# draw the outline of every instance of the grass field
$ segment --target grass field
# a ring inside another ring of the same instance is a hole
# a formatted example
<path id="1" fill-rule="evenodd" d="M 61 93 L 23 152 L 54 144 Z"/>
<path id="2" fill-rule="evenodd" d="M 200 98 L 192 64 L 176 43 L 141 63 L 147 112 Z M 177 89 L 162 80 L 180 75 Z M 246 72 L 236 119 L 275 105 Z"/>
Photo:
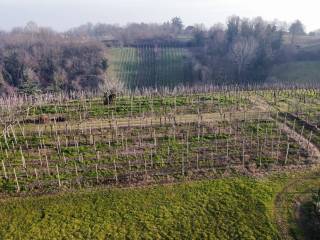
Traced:
<path id="1" fill-rule="evenodd" d="M 284 84 L 308 84 L 306 85 L 316 84 L 320 82 L 320 62 L 318 61 L 303 61 L 299 62 L 294 62 L 282 64 L 275 66 L 269 75 L 271 79 L 272 83 L 278 83 L 280 82 Z"/>
<path id="2" fill-rule="evenodd" d="M 311 49 L 315 50 L 319 49 L 320 41 L 320 37 L 318 36 L 295 36 L 294 40 L 295 44 L 296 45 L 300 46 L 303 50 L 311 50 Z M 290 46 L 292 39 L 291 35 L 287 34 L 289 35 L 284 35 L 284 43 Z"/>
<path id="3" fill-rule="evenodd" d="M 275 193 L 279 188 L 281 181 L 261 180 L 240 177 L 238 178 L 186 183 L 170 186 L 159 186 L 136 189 L 100 190 L 75 194 L 64 194 L 56 196 L 38 197 L 23 199 L 12 199 L 1 201 L 0 216 L 0 239 L 161 239 L 275 239 L 279 238 L 276 227 L 272 220 L 272 207 Z"/>
<path id="4" fill-rule="evenodd" d="M 162 47 L 152 47 L 142 46 L 135 48 L 112 48 L 109 53 L 110 65 L 108 72 L 108 75 L 112 78 L 117 79 L 125 83 L 126 86 L 130 88 L 143 87 L 155 87 L 164 86 L 173 87 L 182 84 L 186 85 L 192 81 L 192 74 L 191 55 L 186 48 Z"/>

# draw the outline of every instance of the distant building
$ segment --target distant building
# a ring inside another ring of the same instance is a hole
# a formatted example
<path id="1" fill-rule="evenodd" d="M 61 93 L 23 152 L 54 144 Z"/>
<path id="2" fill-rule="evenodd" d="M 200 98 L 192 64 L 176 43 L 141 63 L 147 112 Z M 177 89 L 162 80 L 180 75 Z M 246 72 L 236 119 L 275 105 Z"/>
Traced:
<path id="1" fill-rule="evenodd" d="M 117 39 L 116 39 L 112 36 L 102 36 L 104 37 L 99 37 L 99 39 L 97 39 L 104 43 L 107 47 L 119 47 L 121 46 L 121 42 Z"/>

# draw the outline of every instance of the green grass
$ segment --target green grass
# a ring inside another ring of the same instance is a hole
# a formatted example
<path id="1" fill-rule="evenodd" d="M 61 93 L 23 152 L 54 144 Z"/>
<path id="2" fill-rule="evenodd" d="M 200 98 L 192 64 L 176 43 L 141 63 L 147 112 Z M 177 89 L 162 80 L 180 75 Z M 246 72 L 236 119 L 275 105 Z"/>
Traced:
<path id="1" fill-rule="evenodd" d="M 294 179 L 288 182 L 287 188 L 279 195 L 278 214 L 284 220 L 285 224 L 282 228 L 287 232 L 295 239 L 319 239 L 315 237 L 319 234 L 319 229 L 316 229 L 313 221 L 314 221 L 311 211 L 310 207 L 312 196 L 319 189 L 320 185 L 320 180 L 318 172 L 310 173 L 300 179 Z M 298 203 L 301 207 L 301 210 L 299 212 L 297 209 Z M 297 221 L 297 216 L 299 216 L 300 225 Z"/>
<path id="2" fill-rule="evenodd" d="M 108 71 L 110 77 L 121 80 L 130 88 L 143 87 L 159 87 L 166 86 L 173 87 L 183 83 L 186 84 L 192 80 L 192 71 L 190 55 L 187 49 L 183 48 L 165 47 L 160 47 L 156 48 L 152 47 L 140 47 L 138 48 L 115 48 L 111 49 L 109 54 L 110 62 L 110 67 Z"/>
<path id="3" fill-rule="evenodd" d="M 320 62 L 318 61 L 302 61 L 300 62 L 294 62 L 282 64 L 275 66 L 271 72 L 269 77 L 273 78 L 274 79 L 270 81 L 275 81 L 279 83 L 279 82 L 287 84 L 306 84 L 319 83 L 320 81 Z"/>
<path id="4" fill-rule="evenodd" d="M 274 195 L 279 188 L 280 183 L 269 180 L 256 180 L 240 177 L 234 178 L 181 184 L 170 186 L 157 186 L 148 188 L 134 189 L 97 190 L 93 192 L 73 193 L 54 196 L 33 197 L 22 199 L 9 199 L 1 202 L 0 217 L 0 239 L 158 239 L 162 238 L 167 239 L 279 239 L 276 227 L 272 222 L 272 207 Z"/>
<path id="5" fill-rule="evenodd" d="M 319 36 L 309 36 L 305 35 L 307 36 L 295 36 L 294 43 L 294 45 L 298 45 L 299 46 L 304 50 L 309 48 L 310 47 L 320 44 L 320 40 Z M 284 35 L 284 43 L 288 45 L 291 45 L 291 41 L 292 39 L 291 35 L 287 34 L 289 35 Z"/>

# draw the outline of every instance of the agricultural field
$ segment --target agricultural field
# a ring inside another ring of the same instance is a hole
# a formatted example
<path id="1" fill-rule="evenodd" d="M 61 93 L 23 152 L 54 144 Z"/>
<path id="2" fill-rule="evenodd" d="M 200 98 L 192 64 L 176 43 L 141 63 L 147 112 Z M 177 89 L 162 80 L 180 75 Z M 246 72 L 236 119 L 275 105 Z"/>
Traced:
<path id="1" fill-rule="evenodd" d="M 41 240 L 43 235 L 61 239 L 185 238 L 234 239 L 281 239 L 289 228 L 298 229 L 295 225 L 285 223 L 292 220 L 291 215 L 277 209 L 281 204 L 290 211 L 293 202 L 283 193 L 279 199 L 279 192 L 298 177 L 303 182 L 312 173 L 314 190 L 319 182 L 317 177 L 320 154 L 320 133 L 317 128 L 319 91 L 306 89 L 284 90 L 219 90 L 207 89 L 203 91 L 190 91 L 155 93 L 150 92 L 118 96 L 111 105 L 103 105 L 103 99 L 95 94 L 54 95 L 44 95 L 33 98 L 15 96 L 1 99 L 0 146 L 0 195 L 2 206 L 0 213 L 0 237 L 6 239 L 27 239 L 31 236 Z M 19 215 L 25 215 L 30 212 L 22 228 Z"/>
<path id="2" fill-rule="evenodd" d="M 270 72 L 266 83 L 272 84 L 276 84 L 280 82 L 281 84 L 290 85 L 290 84 L 311 86 L 319 83 L 320 78 L 319 77 L 320 73 L 319 69 L 320 65 L 320 61 L 292 61 L 294 62 L 285 63 L 274 66 Z"/>
<path id="3" fill-rule="evenodd" d="M 294 41 L 295 45 L 299 46 L 304 50 L 315 50 L 319 49 L 320 41 L 320 40 L 319 36 L 295 36 Z M 286 45 L 290 45 L 292 42 L 292 37 L 289 33 L 288 35 L 284 35 L 284 42 Z M 315 48 L 316 47 L 318 48 Z"/>
<path id="4" fill-rule="evenodd" d="M 170 87 L 174 87 L 180 84 L 184 84 L 185 85 L 192 82 L 193 77 L 191 59 L 191 55 L 188 50 L 184 48 L 161 46 L 157 47 L 143 46 L 137 47 L 110 48 L 108 55 L 109 63 L 108 76 L 113 79 L 119 80 L 124 83 L 127 88 L 142 88 L 166 86 Z"/>
<path id="5" fill-rule="evenodd" d="M 320 119 L 319 110 L 320 112 L 319 103 L 319 92 L 316 90 L 297 90 L 293 91 L 267 92 L 263 92 L 263 96 L 269 104 L 276 108 L 281 113 L 279 116 L 282 120 L 284 122 L 293 129 L 298 132 L 318 147 L 320 147 L 320 137 L 319 133 Z"/>

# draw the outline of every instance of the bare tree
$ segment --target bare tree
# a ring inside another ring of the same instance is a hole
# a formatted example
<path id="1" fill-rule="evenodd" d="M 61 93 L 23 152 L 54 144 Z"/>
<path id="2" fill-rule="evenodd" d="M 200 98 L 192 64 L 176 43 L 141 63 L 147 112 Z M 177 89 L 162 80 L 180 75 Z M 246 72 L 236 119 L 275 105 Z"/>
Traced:
<path id="1" fill-rule="evenodd" d="M 293 23 L 292 23 L 289 29 L 289 31 L 291 35 L 291 44 L 294 44 L 295 42 L 296 36 L 302 35 L 306 35 L 304 26 L 300 20 L 297 20 Z"/>
<path id="2" fill-rule="evenodd" d="M 231 47 L 231 55 L 232 61 L 234 61 L 235 62 L 237 66 L 237 70 L 238 78 L 241 78 L 241 76 L 243 72 L 248 65 L 254 58 L 255 57 L 258 46 L 257 40 L 252 37 L 247 38 L 241 37 L 234 41 Z"/>
<path id="3" fill-rule="evenodd" d="M 184 26 L 181 18 L 177 17 L 175 17 L 171 20 L 171 24 L 175 33 L 179 33 L 183 30 Z"/>

